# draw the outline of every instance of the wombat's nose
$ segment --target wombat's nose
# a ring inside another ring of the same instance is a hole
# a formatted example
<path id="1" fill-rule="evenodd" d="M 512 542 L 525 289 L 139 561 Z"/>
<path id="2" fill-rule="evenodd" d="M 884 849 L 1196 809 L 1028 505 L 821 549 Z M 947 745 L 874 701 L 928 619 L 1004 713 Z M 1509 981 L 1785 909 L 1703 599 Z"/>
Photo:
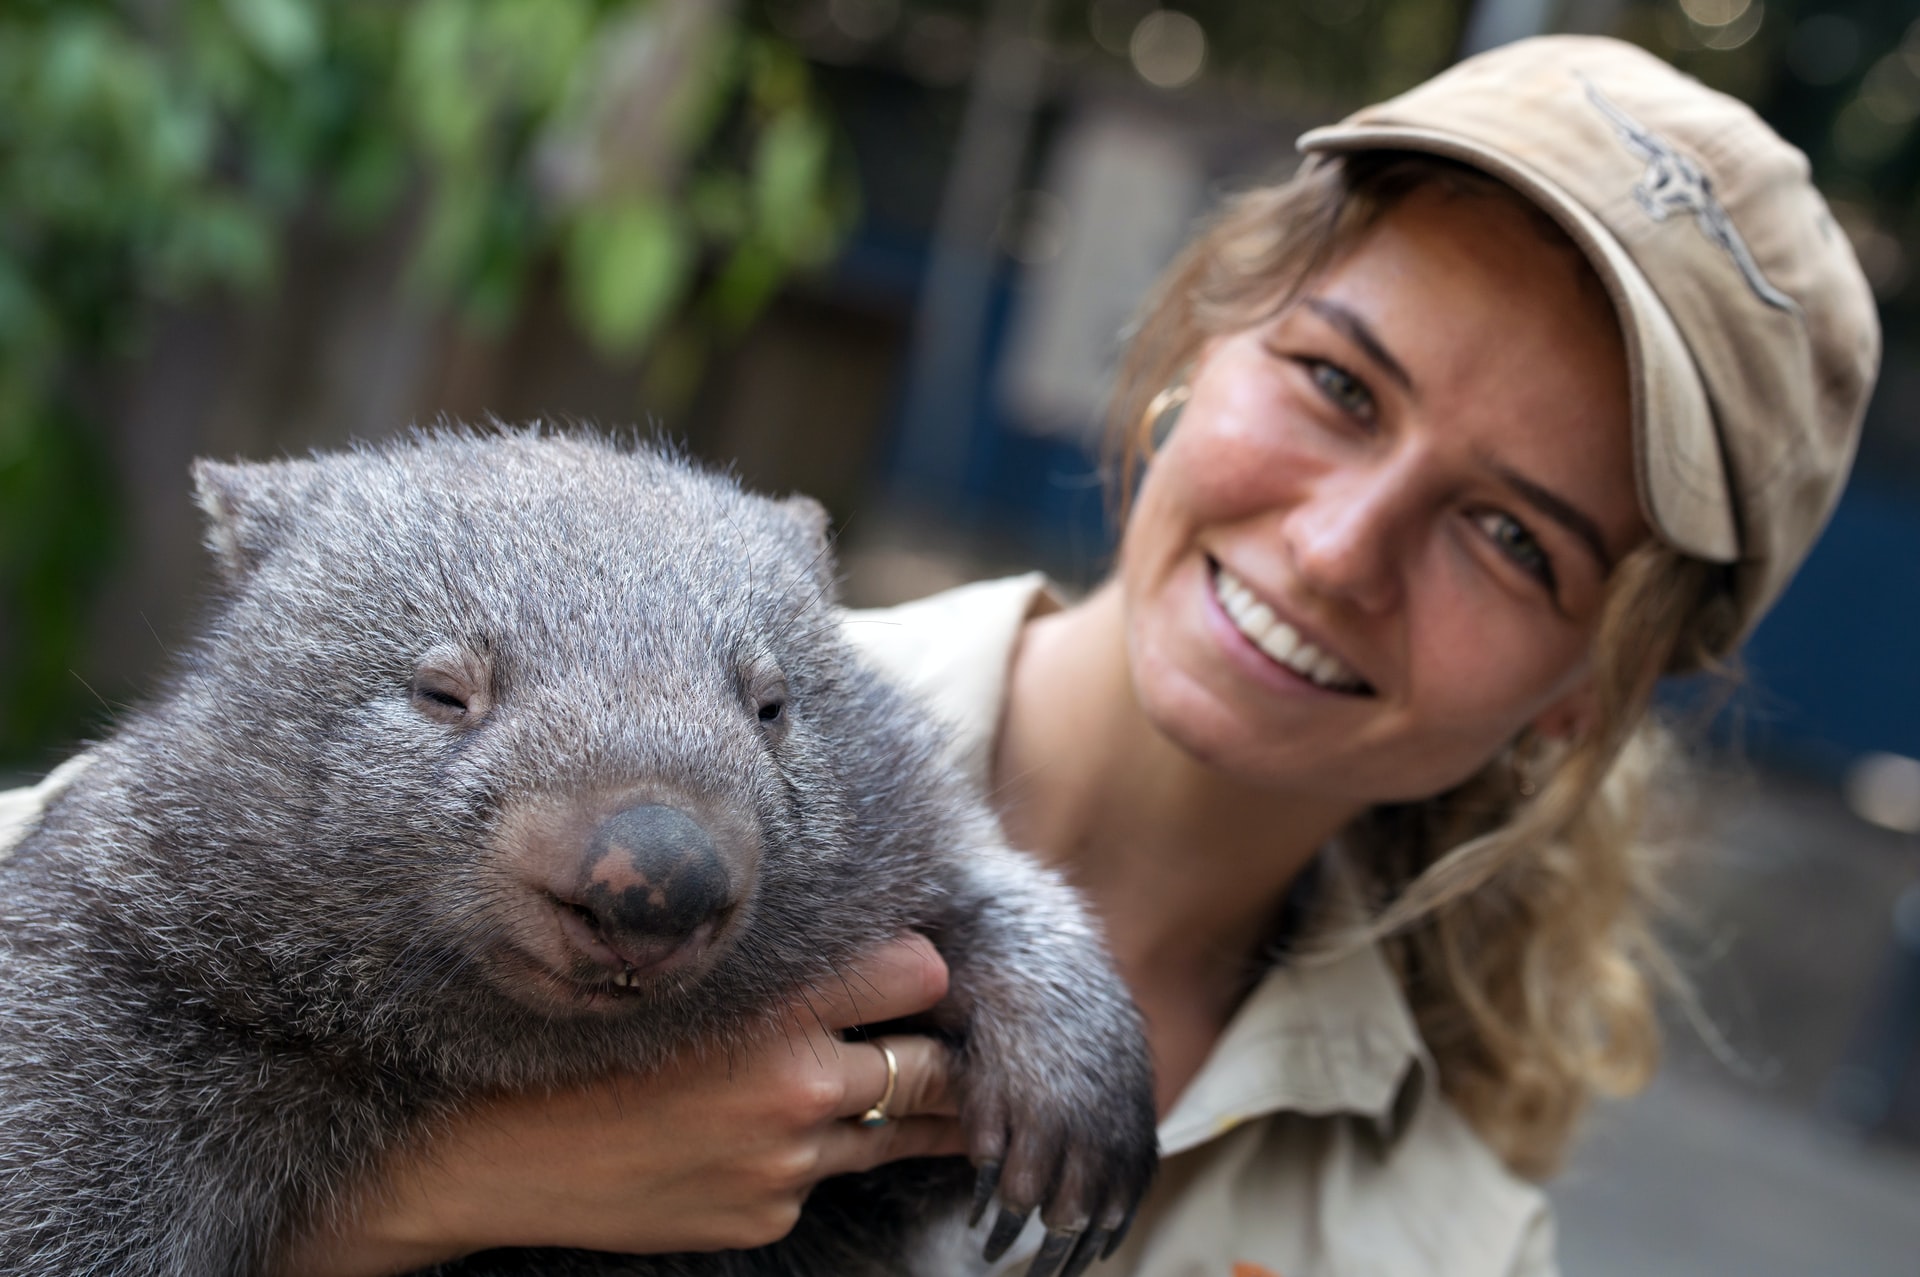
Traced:
<path id="1" fill-rule="evenodd" d="M 728 902 L 729 886 L 726 872 L 706 831 L 687 813 L 670 806 L 649 804 L 628 808 L 612 816 L 595 831 L 584 853 L 580 882 L 568 903 L 587 916 L 598 941 L 629 967 L 643 968 L 656 964 L 686 942 Z"/>

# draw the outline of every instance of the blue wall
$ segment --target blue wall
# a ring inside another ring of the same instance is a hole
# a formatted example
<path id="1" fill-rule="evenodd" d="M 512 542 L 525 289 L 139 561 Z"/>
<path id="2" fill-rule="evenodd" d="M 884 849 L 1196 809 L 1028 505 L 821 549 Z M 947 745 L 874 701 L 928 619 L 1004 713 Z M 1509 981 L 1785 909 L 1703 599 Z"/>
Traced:
<path id="1" fill-rule="evenodd" d="M 1833 773 L 1861 751 L 1882 750 L 1920 758 L 1920 505 L 1912 492 L 1856 480 L 1846 493 L 1826 533 L 1791 586 L 1746 646 L 1748 687 L 1740 699 L 1748 719 L 1745 734 L 1755 755 Z"/>

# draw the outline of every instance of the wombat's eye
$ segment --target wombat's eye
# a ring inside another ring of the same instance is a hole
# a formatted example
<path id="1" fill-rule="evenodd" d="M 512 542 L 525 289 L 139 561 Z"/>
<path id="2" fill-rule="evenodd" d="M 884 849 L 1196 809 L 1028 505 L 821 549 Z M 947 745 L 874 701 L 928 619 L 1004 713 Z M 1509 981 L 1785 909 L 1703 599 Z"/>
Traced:
<path id="1" fill-rule="evenodd" d="M 747 705 L 753 709 L 761 729 L 776 742 L 784 737 L 790 716 L 788 708 L 789 690 L 785 679 L 778 669 L 768 663 L 750 667 L 744 672 L 742 693 Z"/>
<path id="2" fill-rule="evenodd" d="M 767 740 L 776 746 L 784 740 L 788 732 L 789 720 L 785 688 L 783 684 L 775 691 L 764 691 L 757 697 L 758 703 L 756 714 L 761 731 Z"/>
<path id="3" fill-rule="evenodd" d="M 428 719 L 447 724 L 467 724 L 477 720 L 484 708 L 483 694 L 475 679 L 463 671 L 432 665 L 419 668 L 409 686 L 409 698 L 414 709 Z"/>
<path id="4" fill-rule="evenodd" d="M 452 694 L 433 688 L 415 688 L 415 696 L 437 707 L 451 710 L 464 715 L 467 711 L 467 703 L 462 699 Z"/>

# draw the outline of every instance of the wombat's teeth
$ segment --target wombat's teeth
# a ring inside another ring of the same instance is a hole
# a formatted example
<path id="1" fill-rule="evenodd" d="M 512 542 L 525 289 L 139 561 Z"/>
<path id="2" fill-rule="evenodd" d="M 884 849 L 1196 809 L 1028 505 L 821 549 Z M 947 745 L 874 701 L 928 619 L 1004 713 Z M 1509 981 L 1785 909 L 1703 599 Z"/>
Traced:
<path id="1" fill-rule="evenodd" d="M 628 988 L 633 987 L 634 979 L 634 972 L 630 969 L 624 969 L 612 976 L 611 983 L 619 987 Z"/>

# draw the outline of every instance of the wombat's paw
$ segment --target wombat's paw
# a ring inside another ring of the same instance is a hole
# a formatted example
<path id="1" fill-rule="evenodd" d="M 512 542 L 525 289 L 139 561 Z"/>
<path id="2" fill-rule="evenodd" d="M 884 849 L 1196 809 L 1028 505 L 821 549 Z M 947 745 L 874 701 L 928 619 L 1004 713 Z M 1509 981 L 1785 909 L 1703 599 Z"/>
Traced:
<path id="1" fill-rule="evenodd" d="M 996 1196 L 1001 1206 L 984 1251 L 988 1261 L 997 1260 L 1012 1244 L 1036 1208 L 1047 1228 L 1046 1240 L 1028 1272 L 1028 1277 L 1076 1274 L 1118 1248 L 1158 1163 L 1153 1089 L 1143 1043 L 1098 1059 L 1022 1061 L 1026 1068 L 990 1072 L 977 1062 L 970 1068 L 963 1114 L 977 1171 L 970 1223 L 978 1223 Z M 1045 1063 L 1060 1064 L 1058 1071 L 1033 1066 Z"/>

